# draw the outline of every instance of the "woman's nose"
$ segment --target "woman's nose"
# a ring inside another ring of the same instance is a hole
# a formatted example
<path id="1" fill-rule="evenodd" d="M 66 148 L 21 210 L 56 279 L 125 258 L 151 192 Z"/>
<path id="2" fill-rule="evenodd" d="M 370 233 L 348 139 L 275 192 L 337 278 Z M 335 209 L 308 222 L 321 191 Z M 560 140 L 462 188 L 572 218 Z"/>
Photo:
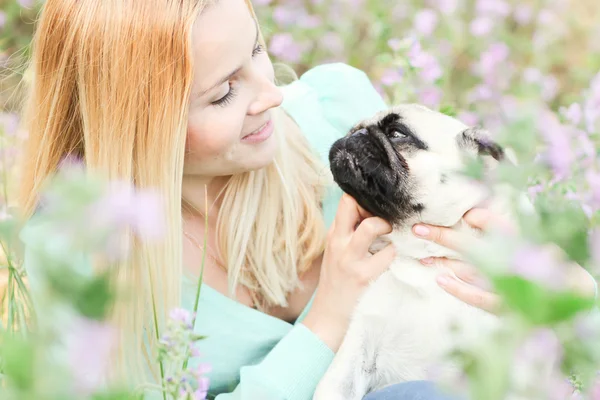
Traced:
<path id="1" fill-rule="evenodd" d="M 260 90 L 253 102 L 250 105 L 248 111 L 248 115 L 258 115 L 269 109 L 279 106 L 283 100 L 283 96 L 282 92 L 271 80 L 264 78 L 264 83 L 260 86 Z"/>

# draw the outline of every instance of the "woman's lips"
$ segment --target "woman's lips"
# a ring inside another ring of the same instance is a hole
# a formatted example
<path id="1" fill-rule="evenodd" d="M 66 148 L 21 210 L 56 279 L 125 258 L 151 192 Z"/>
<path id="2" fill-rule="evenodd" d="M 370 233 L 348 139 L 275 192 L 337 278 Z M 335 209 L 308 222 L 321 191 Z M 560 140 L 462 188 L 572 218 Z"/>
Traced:
<path id="1" fill-rule="evenodd" d="M 274 130 L 273 128 L 273 124 L 272 120 L 270 120 L 264 124 L 258 129 L 252 133 L 245 136 L 240 140 L 246 143 L 251 143 L 253 144 L 262 142 L 269 138 L 272 134 Z"/>

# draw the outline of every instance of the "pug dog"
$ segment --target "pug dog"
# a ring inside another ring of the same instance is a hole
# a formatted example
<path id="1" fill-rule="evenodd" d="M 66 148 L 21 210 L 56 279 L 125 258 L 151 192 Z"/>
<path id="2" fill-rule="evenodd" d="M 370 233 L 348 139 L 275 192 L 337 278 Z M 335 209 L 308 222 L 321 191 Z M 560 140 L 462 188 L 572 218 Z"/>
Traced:
<path id="1" fill-rule="evenodd" d="M 439 267 L 425 267 L 418 260 L 428 257 L 444 257 L 460 260 L 460 255 L 435 243 L 417 238 L 411 231 L 413 225 L 419 222 L 450 227 L 476 236 L 481 233 L 466 224 L 461 217 L 469 210 L 491 197 L 487 187 L 461 174 L 469 157 L 481 157 L 486 168 L 493 168 L 505 158 L 505 151 L 482 130 L 470 127 L 449 116 L 415 104 L 396 106 L 356 125 L 347 135 L 334 143 L 329 152 L 330 169 L 337 184 L 367 211 L 390 222 L 394 230 L 373 247 L 373 251 L 391 241 L 396 248 L 396 257 L 389 269 L 371 284 L 359 301 L 344 339 L 330 367 L 318 385 L 313 400 L 360 400 L 369 392 L 400 382 L 430 379 L 434 373 L 451 373 L 458 367 L 442 360 L 454 349 L 477 340 L 480 335 L 497 327 L 499 320 L 496 316 L 462 302 L 439 287 L 434 278 L 442 272 Z"/>

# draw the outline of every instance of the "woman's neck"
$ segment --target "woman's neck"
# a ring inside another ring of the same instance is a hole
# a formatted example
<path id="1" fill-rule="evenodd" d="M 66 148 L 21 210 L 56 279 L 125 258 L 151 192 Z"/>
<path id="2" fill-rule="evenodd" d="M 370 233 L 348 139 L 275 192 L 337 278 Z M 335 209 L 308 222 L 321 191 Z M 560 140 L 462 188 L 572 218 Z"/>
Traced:
<path id="1" fill-rule="evenodd" d="M 208 215 L 210 219 L 215 218 L 218 214 L 222 193 L 226 185 L 229 180 L 229 176 L 221 177 L 209 177 L 193 175 L 184 175 L 182 186 L 182 204 L 184 216 L 195 217 Z"/>

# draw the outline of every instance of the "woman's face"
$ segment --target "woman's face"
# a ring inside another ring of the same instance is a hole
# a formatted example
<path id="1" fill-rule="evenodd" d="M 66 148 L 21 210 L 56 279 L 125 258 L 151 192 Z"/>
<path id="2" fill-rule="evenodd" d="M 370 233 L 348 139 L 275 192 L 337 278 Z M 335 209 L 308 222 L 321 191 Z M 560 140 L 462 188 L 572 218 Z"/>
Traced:
<path id="1" fill-rule="evenodd" d="M 270 110 L 282 103 L 282 94 L 274 84 L 273 67 L 265 50 L 257 41 L 258 28 L 244 0 L 222 0 L 207 8 L 198 18 L 193 28 L 192 36 L 194 63 L 194 79 L 190 102 L 184 173 L 188 175 L 215 176 L 226 176 L 263 167 L 272 162 L 277 146 L 277 141 L 274 136 Z"/>

